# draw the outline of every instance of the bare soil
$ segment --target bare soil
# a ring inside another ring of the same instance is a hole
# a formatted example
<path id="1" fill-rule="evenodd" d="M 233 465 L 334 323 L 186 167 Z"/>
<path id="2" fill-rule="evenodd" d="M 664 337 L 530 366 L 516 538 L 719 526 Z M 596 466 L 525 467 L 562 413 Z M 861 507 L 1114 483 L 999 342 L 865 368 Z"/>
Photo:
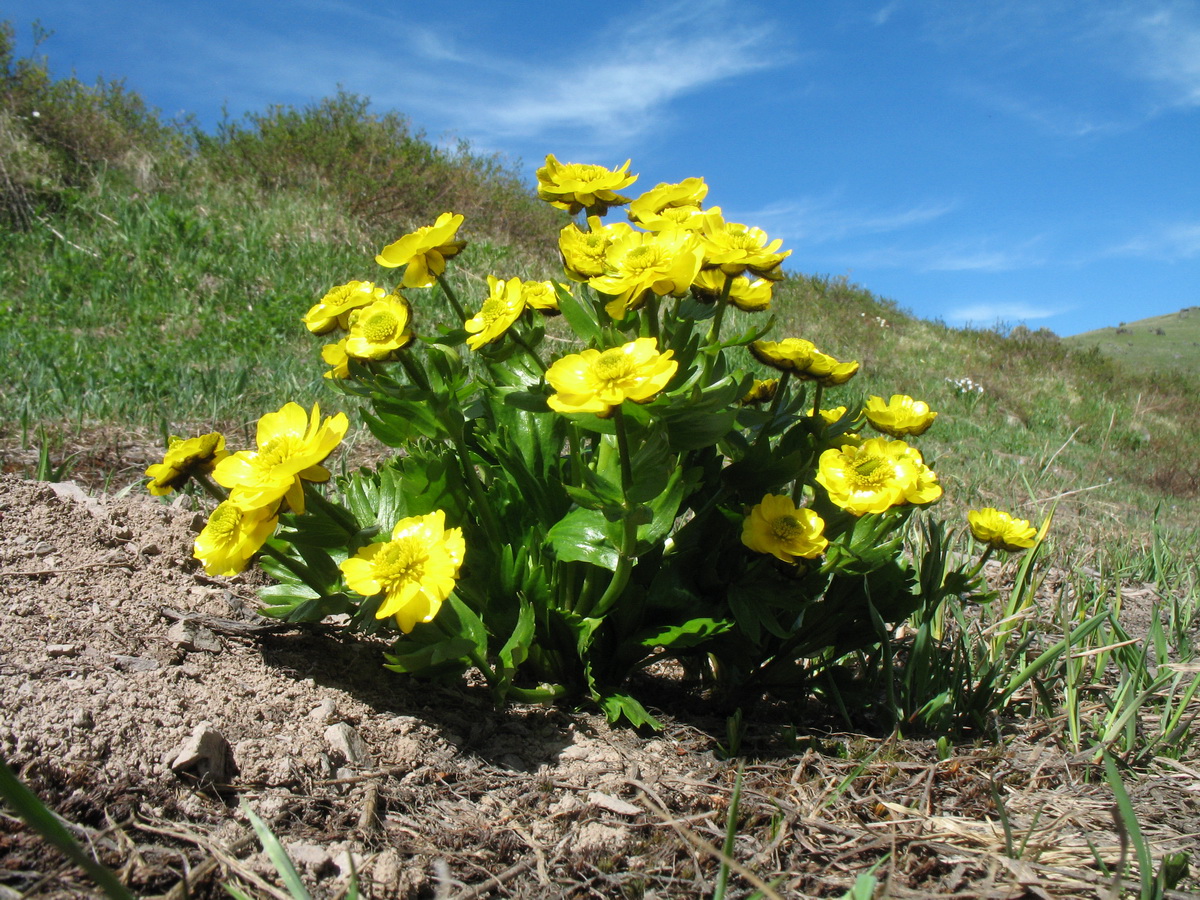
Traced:
<path id="1" fill-rule="evenodd" d="M 0 475 L 0 756 L 138 896 L 216 898 L 235 879 L 260 896 L 287 896 L 248 823 L 242 804 L 262 815 L 291 854 L 315 898 L 344 896 L 353 868 L 367 897 L 696 897 L 713 893 L 739 761 L 721 758 L 726 721 L 678 686 L 664 685 L 665 729 L 655 735 L 610 728 L 601 717 L 564 708 L 518 707 L 496 712 L 480 685 L 440 686 L 417 682 L 381 669 L 381 645 L 325 627 L 298 629 L 256 615 L 256 575 L 209 579 L 190 556 L 203 516 L 184 507 L 141 498 L 92 497 L 74 484 L 49 485 Z M 1013 723 L 1003 747 L 980 740 L 939 761 L 934 743 L 824 730 L 801 709 L 779 709 L 758 715 L 743 744 L 744 777 L 728 896 L 840 897 L 871 870 L 888 897 L 1113 897 L 1137 884 L 1114 876 L 1132 854 L 1114 823 L 1112 795 L 1092 757 L 1063 753 L 1052 722 Z M 1196 862 L 1200 827 L 1200 770 L 1162 759 L 1126 779 L 1155 858 L 1182 849 Z M 94 886 L 16 817 L 0 809 L 0 897 L 72 898 L 97 896 Z"/>

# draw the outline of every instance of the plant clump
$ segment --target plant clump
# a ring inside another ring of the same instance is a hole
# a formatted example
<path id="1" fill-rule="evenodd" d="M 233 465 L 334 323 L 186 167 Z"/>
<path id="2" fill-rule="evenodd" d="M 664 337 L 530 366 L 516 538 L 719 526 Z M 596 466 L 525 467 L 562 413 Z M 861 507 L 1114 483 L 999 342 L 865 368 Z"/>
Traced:
<path id="1" fill-rule="evenodd" d="M 928 510 L 944 493 L 935 471 L 912 443 L 938 415 L 926 403 L 901 394 L 823 409 L 825 394 L 851 383 L 861 364 L 829 355 L 801 336 L 772 337 L 771 294 L 789 252 L 758 228 L 726 221 L 719 208 L 704 209 L 707 188 L 699 178 L 657 186 L 633 200 L 623 194 L 637 179 L 627 169 L 560 163 L 551 155 L 538 173 L 538 196 L 578 217 L 561 231 L 562 282 L 488 276 L 487 295 L 462 302 L 445 277 L 465 242 L 457 236 L 465 217 L 449 212 L 382 248 L 376 262 L 403 271 L 395 288 L 353 281 L 332 288 L 301 317 L 310 332 L 331 338 L 321 352 L 330 382 L 360 402 L 365 425 L 395 454 L 384 464 L 335 477 L 321 464 L 347 431 L 345 415 L 322 419 L 292 403 L 260 419 L 256 450 L 236 452 L 191 473 L 221 501 L 195 548 L 210 573 L 234 572 L 256 554 L 276 582 L 261 592 L 266 614 L 301 623 L 342 616 L 352 630 L 393 633 L 386 667 L 416 676 L 454 679 L 473 666 L 484 675 L 497 701 L 591 701 L 615 721 L 656 725 L 630 686 L 632 674 L 670 658 L 732 705 L 766 693 L 791 698 L 815 692 L 843 703 L 840 690 L 890 680 L 895 629 L 908 621 L 927 630 L 946 606 L 991 600 L 979 574 L 988 553 L 1035 548 L 1044 536 L 992 509 L 973 516 L 970 528 L 986 549 L 972 569 L 946 524 Z M 915 688 L 903 700 L 908 713 L 928 712 L 927 722 L 987 714 L 988 708 L 954 709 Z M 439 296 L 458 319 L 455 326 L 423 326 Z M 150 472 L 152 489 L 179 486 Z M 857 431 L 867 422 L 885 436 L 864 438 Z M 628 204 L 629 223 L 613 217 Z"/>

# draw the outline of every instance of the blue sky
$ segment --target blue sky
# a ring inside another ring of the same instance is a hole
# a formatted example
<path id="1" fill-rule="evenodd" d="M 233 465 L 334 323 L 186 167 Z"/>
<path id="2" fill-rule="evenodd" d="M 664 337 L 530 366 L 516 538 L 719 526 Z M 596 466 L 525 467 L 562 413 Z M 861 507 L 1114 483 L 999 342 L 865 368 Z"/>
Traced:
<path id="1" fill-rule="evenodd" d="M 519 159 L 528 177 L 550 151 L 561 160 L 617 166 L 629 157 L 641 178 L 632 191 L 698 174 L 710 184 L 708 203 L 785 241 L 792 270 L 849 278 L 922 317 L 978 326 L 1025 323 L 1065 335 L 1200 304 L 1200 0 L 1073 0 L 774 2 L 743 0 L 416 3 L 331 0 L 252 2 L 221 0 L 8 0 L 0 14 L 17 28 L 20 51 L 30 50 L 30 23 L 36 19 L 55 34 L 40 47 L 56 73 L 121 78 L 167 116 L 191 112 L 203 126 L 277 103 L 304 105 L 343 88 L 371 98 L 376 110 L 400 110 L 437 142 L 466 138 L 477 148 Z"/>

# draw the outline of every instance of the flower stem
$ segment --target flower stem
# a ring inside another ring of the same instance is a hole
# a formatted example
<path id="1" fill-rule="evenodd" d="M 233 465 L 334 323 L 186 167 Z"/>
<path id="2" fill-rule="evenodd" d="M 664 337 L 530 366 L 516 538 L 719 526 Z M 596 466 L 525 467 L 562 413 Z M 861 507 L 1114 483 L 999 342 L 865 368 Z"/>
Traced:
<path id="1" fill-rule="evenodd" d="M 290 571 L 306 585 L 314 590 L 318 590 L 319 581 L 309 567 L 303 563 L 294 559 L 268 543 L 264 543 L 260 549 L 263 554 L 270 556 Z"/>
<path id="2" fill-rule="evenodd" d="M 229 498 L 227 492 L 213 483 L 206 474 L 195 472 L 192 476 L 196 483 L 200 485 L 207 494 L 219 502 L 223 502 Z"/>
<path id="3" fill-rule="evenodd" d="M 450 286 L 448 281 L 442 274 L 436 276 L 437 281 L 454 310 L 457 316 L 460 325 L 469 318 L 466 314 L 454 291 Z"/>
<path id="4" fill-rule="evenodd" d="M 823 384 L 819 381 L 814 382 L 814 401 L 811 415 L 814 417 L 818 416 L 820 411 L 823 391 Z"/>
<path id="5" fill-rule="evenodd" d="M 547 371 L 547 367 L 535 350 L 515 328 L 509 331 L 509 335 L 517 345 L 521 347 L 544 374 Z"/>
<path id="6" fill-rule="evenodd" d="M 402 351 L 398 354 L 397 358 L 412 383 L 420 389 L 428 392 L 430 388 L 427 376 L 417 363 L 412 359 L 406 351 Z"/>
<path id="7" fill-rule="evenodd" d="M 780 376 L 776 388 L 776 392 L 769 410 L 769 417 L 767 422 L 761 427 L 754 443 L 756 447 L 769 433 L 783 404 L 786 394 L 786 389 L 792 373 L 788 371 L 783 371 Z"/>

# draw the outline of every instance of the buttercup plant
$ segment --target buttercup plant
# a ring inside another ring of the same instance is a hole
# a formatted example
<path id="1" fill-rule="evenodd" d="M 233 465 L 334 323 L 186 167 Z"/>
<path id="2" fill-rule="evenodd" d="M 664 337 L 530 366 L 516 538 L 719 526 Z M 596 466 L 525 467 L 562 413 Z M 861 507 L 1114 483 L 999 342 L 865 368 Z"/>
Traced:
<path id="1" fill-rule="evenodd" d="M 626 196 L 637 177 L 627 169 L 559 162 L 551 155 L 537 174 L 539 197 L 577 217 L 560 232 L 563 281 L 529 282 L 499 274 L 488 276 L 486 295 L 461 303 L 444 274 L 465 243 L 457 235 L 464 218 L 451 212 L 384 247 L 375 260 L 387 270 L 404 268 L 396 287 L 353 281 L 336 286 L 300 317 L 307 329 L 332 341 L 321 349 L 330 382 L 361 403 L 361 416 L 375 438 L 397 451 L 387 463 L 333 479 L 321 463 L 345 434 L 348 422 L 289 404 L 259 421 L 257 446 L 202 465 L 176 465 L 187 453 L 173 444 L 162 471 L 193 473 L 220 502 L 195 551 L 212 573 L 235 573 L 256 554 L 277 583 L 261 592 L 267 614 L 298 622 L 345 615 L 351 628 L 395 633 L 385 664 L 397 672 L 448 679 L 478 667 L 499 701 L 591 700 L 615 720 L 656 724 L 627 686 L 632 672 L 674 658 L 732 705 L 772 691 L 793 698 L 849 664 L 881 667 L 893 628 L 915 614 L 927 620 L 942 603 L 985 597 L 979 579 L 952 560 L 948 541 L 921 555 L 906 551 L 910 517 L 939 500 L 943 489 L 917 448 L 902 440 L 928 429 L 937 413 L 904 394 L 822 409 L 823 395 L 852 381 L 860 363 L 833 357 L 797 335 L 770 339 L 772 291 L 790 252 L 759 229 L 726 220 L 699 177 Z M 439 292 L 459 317 L 458 328 L 428 326 Z M 152 491 L 177 488 L 180 480 L 150 471 Z M 723 334 L 732 318 L 753 323 L 741 334 Z M 888 436 L 863 438 L 857 432 L 868 422 Z M 553 315 L 556 341 L 544 340 Z"/>

